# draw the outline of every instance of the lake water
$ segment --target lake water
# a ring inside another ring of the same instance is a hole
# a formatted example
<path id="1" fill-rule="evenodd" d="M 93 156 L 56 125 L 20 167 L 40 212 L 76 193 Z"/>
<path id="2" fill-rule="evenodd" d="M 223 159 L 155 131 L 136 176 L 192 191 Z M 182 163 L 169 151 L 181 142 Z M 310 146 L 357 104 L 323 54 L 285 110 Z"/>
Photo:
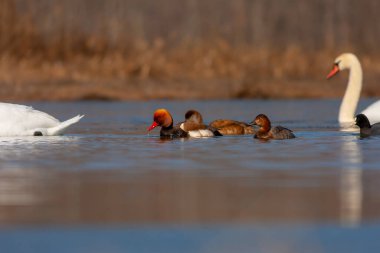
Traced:
<path id="1" fill-rule="evenodd" d="M 322 252 L 380 252 L 380 196 L 379 192 L 380 172 L 380 138 L 359 139 L 357 132 L 341 131 L 336 121 L 340 100 L 237 100 L 233 101 L 183 101 L 104 102 L 32 103 L 35 108 L 49 113 L 63 120 L 78 114 L 86 114 L 81 122 L 71 128 L 64 137 L 0 138 L 0 252 L 68 252 L 72 253 L 103 252 Z M 177 123 L 188 109 L 195 109 L 201 112 L 206 122 L 222 117 L 250 122 L 258 113 L 265 113 L 272 119 L 273 125 L 282 125 L 293 130 L 298 138 L 292 140 L 261 142 L 249 136 L 241 136 L 163 141 L 158 138 L 159 131 L 155 130 L 148 135 L 146 129 L 151 123 L 154 110 L 161 107 L 168 108 Z M 359 108 L 364 108 L 372 100 L 362 100 Z"/>

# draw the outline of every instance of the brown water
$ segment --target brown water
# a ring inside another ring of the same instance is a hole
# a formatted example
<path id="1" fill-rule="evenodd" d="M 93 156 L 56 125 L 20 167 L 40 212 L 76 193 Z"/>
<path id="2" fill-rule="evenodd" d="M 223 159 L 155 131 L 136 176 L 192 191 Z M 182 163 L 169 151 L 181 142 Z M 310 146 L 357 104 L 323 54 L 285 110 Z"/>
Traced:
<path id="1" fill-rule="evenodd" d="M 377 252 L 380 246 L 376 239 L 380 231 L 380 197 L 378 189 L 380 174 L 379 158 L 380 138 L 358 139 L 357 133 L 340 131 L 336 119 L 339 100 L 289 100 L 277 101 L 247 100 L 243 101 L 190 101 L 184 102 L 160 101 L 117 103 L 95 102 L 71 103 L 35 103 L 34 107 L 48 112 L 62 119 L 81 113 L 86 114 L 85 118 L 71 129 L 67 135 L 58 137 L 0 138 L 0 203 L 0 244 L 6 252 L 267 252 L 335 252 L 360 252 L 360 248 L 365 246 L 369 252 Z M 163 106 L 171 111 L 176 121 L 182 120 L 186 110 L 192 108 L 200 111 L 207 122 L 221 117 L 249 121 L 258 113 L 265 113 L 271 117 L 274 125 L 280 124 L 294 130 L 298 138 L 293 140 L 261 142 L 248 136 L 162 141 L 158 137 L 158 130 L 147 136 L 146 128 L 151 124 L 153 110 Z M 371 101 L 362 101 L 361 108 Z"/>

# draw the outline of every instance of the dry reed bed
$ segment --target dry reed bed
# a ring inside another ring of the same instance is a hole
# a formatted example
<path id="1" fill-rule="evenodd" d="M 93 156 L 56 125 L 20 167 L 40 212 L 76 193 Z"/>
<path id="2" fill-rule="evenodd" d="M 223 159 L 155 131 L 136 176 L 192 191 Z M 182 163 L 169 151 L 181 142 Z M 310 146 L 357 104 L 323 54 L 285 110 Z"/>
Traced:
<path id="1" fill-rule="evenodd" d="M 365 75 L 364 96 L 380 96 L 376 80 L 380 79 L 380 55 L 377 44 L 380 38 L 378 7 L 380 2 L 371 0 L 312 0 L 308 1 L 298 0 L 281 2 L 276 0 L 187 0 L 183 1 L 169 0 L 156 1 L 144 0 L 115 0 L 103 1 L 81 0 L 44 0 L 33 2 L 22 0 L 0 0 L 0 100 L 11 100 L 136 99 L 166 98 L 183 99 L 250 98 L 294 98 L 341 97 L 345 87 L 345 77 L 340 77 L 328 82 L 324 78 L 337 54 L 346 51 L 356 52 L 363 63 Z"/>
<path id="2" fill-rule="evenodd" d="M 299 98 L 340 97 L 345 87 L 345 76 L 329 82 L 324 79 L 329 70 L 337 53 L 332 51 L 308 52 L 295 47 L 290 47 L 283 51 L 266 49 L 259 49 L 246 46 L 234 47 L 221 39 L 200 44 L 185 43 L 172 49 L 162 40 L 156 40 L 153 44 L 143 43 L 129 50 L 118 50 L 93 54 L 73 53 L 60 57 L 36 53 L 25 57 L 3 54 L 0 58 L 0 81 L 2 85 L 1 100 L 38 100 L 115 99 L 119 100 L 130 99 L 146 99 L 159 98 L 182 99 L 255 98 Z M 380 76 L 380 62 L 373 56 L 360 55 L 365 73 L 364 96 L 380 96 L 380 89 L 377 89 L 376 81 Z"/>

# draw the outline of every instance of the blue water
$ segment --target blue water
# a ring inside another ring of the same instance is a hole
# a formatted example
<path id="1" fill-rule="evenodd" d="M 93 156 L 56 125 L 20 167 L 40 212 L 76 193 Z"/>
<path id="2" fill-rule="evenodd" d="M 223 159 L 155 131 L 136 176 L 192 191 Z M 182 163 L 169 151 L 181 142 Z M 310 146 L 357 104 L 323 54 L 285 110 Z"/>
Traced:
<path id="1" fill-rule="evenodd" d="M 359 228 L 350 229 L 327 225 L 321 225 L 317 227 L 296 225 L 268 226 L 260 225 L 254 226 L 231 226 L 225 225 L 196 227 L 158 226 L 154 227 L 144 226 L 132 226 L 111 228 L 94 226 L 78 228 L 74 230 L 65 228 L 56 229 L 50 228 L 11 230 L 0 232 L 0 239 L 2 252 L 18 252 L 22 253 L 33 252 L 48 253 L 52 252 L 59 253 L 107 252 L 112 253 L 127 252 L 154 253 L 175 253 L 180 252 L 187 253 L 198 252 L 202 253 L 217 252 L 295 252 L 343 252 L 347 253 L 366 252 L 378 252 L 380 245 L 378 238 L 380 231 L 378 224 L 363 226 Z"/>
<path id="2" fill-rule="evenodd" d="M 336 120 L 340 100 L 237 100 L 233 101 L 171 101 L 32 103 L 35 108 L 49 113 L 63 120 L 78 114 L 86 114 L 85 118 L 70 129 L 65 136 L 52 137 L 0 138 L 0 252 L 256 252 L 380 252 L 380 246 L 377 239 L 380 232 L 380 196 L 378 189 L 380 174 L 379 158 L 380 138 L 359 139 L 357 132 L 341 131 Z M 168 108 L 176 122 L 183 120 L 184 114 L 188 109 L 195 109 L 201 112 L 206 122 L 222 117 L 249 122 L 259 113 L 266 113 L 272 120 L 273 125 L 281 125 L 293 130 L 297 138 L 293 140 L 261 142 L 249 136 L 233 136 L 216 138 L 163 141 L 158 138 L 158 129 L 148 135 L 146 129 L 151 123 L 154 110 L 161 107 Z M 359 110 L 373 101 L 362 100 Z"/>
<path id="3" fill-rule="evenodd" d="M 66 136 L 42 138 L 0 138 L 1 149 L 0 156 L 5 167 L 31 168 L 82 169 L 88 170 L 101 169 L 131 169 L 156 168 L 160 169 L 197 168 L 216 168 L 232 166 L 239 168 L 279 169 L 300 168 L 337 168 L 354 167 L 377 169 L 377 154 L 379 140 L 375 137 L 368 140 L 359 140 L 356 133 L 339 131 L 337 120 L 339 100 L 244 100 L 242 101 L 177 101 L 123 102 L 34 103 L 34 107 L 50 113 L 63 120 L 78 114 L 86 114 L 81 123 L 73 127 Z M 154 110 L 163 107 L 169 109 L 176 122 L 183 120 L 184 114 L 190 108 L 200 110 L 206 122 L 221 118 L 228 118 L 249 122 L 259 113 L 266 113 L 272 120 L 274 125 L 282 125 L 292 129 L 298 138 L 290 141 L 274 141 L 263 144 L 249 136 L 239 136 L 208 139 L 177 140 L 166 142 L 158 139 L 159 130 L 154 131 L 148 135 L 146 129 L 151 123 Z M 371 100 L 362 102 L 361 107 L 371 102 Z"/>

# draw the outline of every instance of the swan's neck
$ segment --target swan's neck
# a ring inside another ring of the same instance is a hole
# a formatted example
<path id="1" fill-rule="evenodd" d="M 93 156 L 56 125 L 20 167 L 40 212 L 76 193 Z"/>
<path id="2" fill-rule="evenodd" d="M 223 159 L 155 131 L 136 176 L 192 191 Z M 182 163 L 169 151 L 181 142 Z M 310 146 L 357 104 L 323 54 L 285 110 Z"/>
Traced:
<path id="1" fill-rule="evenodd" d="M 339 118 L 339 123 L 350 123 L 354 121 L 355 113 L 360 96 L 362 85 L 362 71 L 360 63 L 358 61 L 354 61 L 351 66 L 350 70 L 349 79 L 348 85 L 340 107 Z"/>

